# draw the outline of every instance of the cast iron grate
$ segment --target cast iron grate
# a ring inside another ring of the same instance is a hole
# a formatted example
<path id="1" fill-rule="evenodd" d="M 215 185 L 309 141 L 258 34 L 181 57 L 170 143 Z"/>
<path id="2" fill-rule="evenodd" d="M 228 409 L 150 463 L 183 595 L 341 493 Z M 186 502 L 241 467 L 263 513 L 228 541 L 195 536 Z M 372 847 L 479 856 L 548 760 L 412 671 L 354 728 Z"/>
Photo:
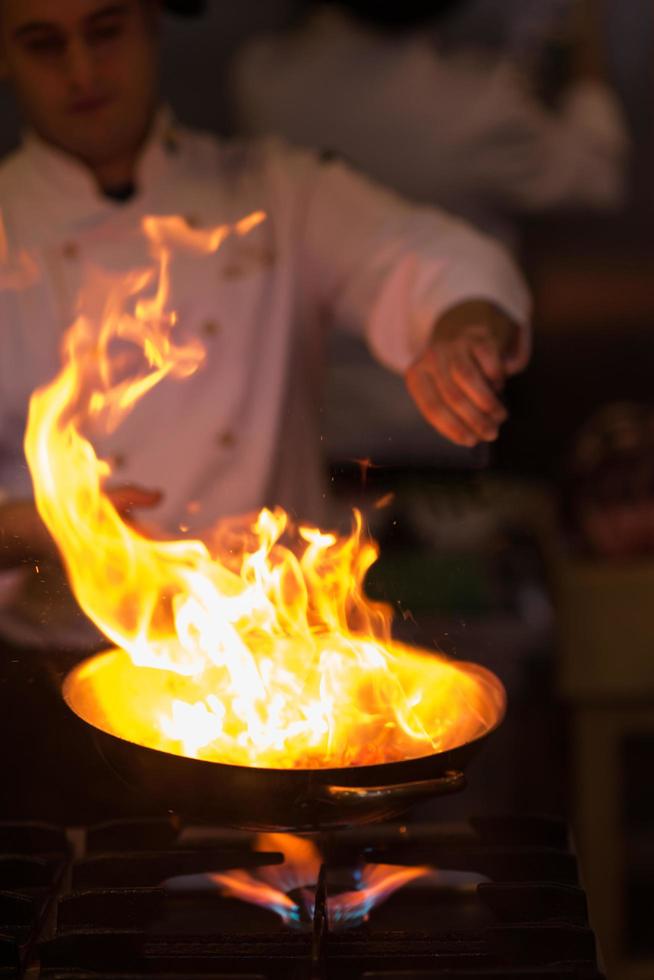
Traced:
<path id="1" fill-rule="evenodd" d="M 313 916 L 289 927 L 272 911 L 225 897 L 208 884 L 207 873 L 279 864 L 280 853 L 254 851 L 252 834 L 193 826 L 172 818 L 117 821 L 74 831 L 33 823 L 0 824 L 0 976 L 61 980 L 136 980 L 156 976 L 171 980 L 201 977 L 216 980 L 482 980 L 600 980 L 593 934 L 589 926 L 585 898 L 563 824 L 547 819 L 494 818 L 453 825 L 383 825 L 331 833 L 318 840 L 325 861 L 315 891 Z M 394 865 L 429 864 L 438 874 L 406 886 L 357 925 L 346 928 L 329 919 L 330 902 L 367 862 Z M 170 889 L 171 878 L 186 884 Z"/>

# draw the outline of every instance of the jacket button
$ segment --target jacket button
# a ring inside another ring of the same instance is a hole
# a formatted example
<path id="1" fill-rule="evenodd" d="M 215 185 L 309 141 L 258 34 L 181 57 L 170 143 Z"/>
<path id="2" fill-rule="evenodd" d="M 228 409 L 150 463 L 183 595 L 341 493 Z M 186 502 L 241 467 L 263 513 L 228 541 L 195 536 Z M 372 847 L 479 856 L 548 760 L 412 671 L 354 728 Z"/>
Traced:
<path id="1" fill-rule="evenodd" d="M 216 441 L 220 448 L 227 449 L 232 448 L 236 442 L 236 438 L 234 434 L 231 430 L 226 430 L 217 434 Z"/>
<path id="2" fill-rule="evenodd" d="M 165 151 L 168 155 L 175 155 L 179 152 L 180 146 L 180 141 L 178 132 L 171 126 L 165 133 L 162 140 Z"/>
<path id="3" fill-rule="evenodd" d="M 228 263 L 222 267 L 220 274 L 227 280 L 235 280 L 240 278 L 244 275 L 244 270 L 242 266 L 236 263 Z"/>
<path id="4" fill-rule="evenodd" d="M 219 323 L 214 320 L 208 320 L 202 325 L 202 330 L 205 335 L 209 337 L 215 336 L 219 333 L 221 328 Z"/>
<path id="5" fill-rule="evenodd" d="M 69 260 L 73 260 L 79 257 L 79 247 L 77 243 L 73 241 L 69 241 L 64 243 L 62 247 L 62 253 L 64 257 Z"/>

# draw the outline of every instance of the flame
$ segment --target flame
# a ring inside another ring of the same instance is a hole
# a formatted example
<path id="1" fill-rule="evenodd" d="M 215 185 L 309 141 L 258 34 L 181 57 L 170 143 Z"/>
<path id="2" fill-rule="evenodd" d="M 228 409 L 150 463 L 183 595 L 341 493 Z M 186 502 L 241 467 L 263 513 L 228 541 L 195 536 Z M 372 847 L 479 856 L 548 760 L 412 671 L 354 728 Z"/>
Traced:
<path id="1" fill-rule="evenodd" d="M 330 925 L 335 928 L 355 925 L 367 920 L 371 910 L 381 904 L 397 891 L 412 881 L 436 873 L 428 866 L 401 866 L 378 864 L 366 865 L 361 873 L 359 887 L 355 890 L 341 893 L 328 901 L 328 917 Z"/>
<path id="2" fill-rule="evenodd" d="M 257 835 L 255 850 L 260 851 L 282 852 L 286 860 L 281 865 L 261 866 L 255 873 L 239 870 L 223 873 L 212 873 L 207 877 L 220 888 L 223 895 L 273 910 L 288 926 L 302 921 L 302 905 L 308 916 L 312 917 L 315 898 L 310 889 L 317 883 L 321 864 L 320 853 L 314 843 L 308 839 L 288 834 L 269 833 Z M 302 903 L 290 896 L 291 892 L 296 892 Z"/>
<path id="3" fill-rule="evenodd" d="M 361 516 L 355 512 L 353 532 L 345 538 L 308 526 L 295 526 L 282 509 L 265 509 L 250 519 L 225 520 L 200 539 L 154 540 L 123 519 L 107 490 L 112 466 L 93 449 L 91 436 L 113 432 L 137 402 L 165 378 L 187 379 L 202 367 L 203 349 L 197 339 L 177 340 L 171 297 L 171 270 L 177 255 L 211 256 L 229 236 L 247 236 L 266 216 L 256 212 L 235 225 L 205 231 L 190 229 L 179 217 L 145 219 L 153 264 L 116 282 L 96 272 L 80 305 L 82 311 L 64 337 L 60 374 L 31 398 L 25 446 L 39 512 L 59 548 L 75 595 L 85 613 L 121 652 L 96 693 L 98 724 L 115 735 L 181 755 L 246 766 L 318 768 L 368 764 L 423 756 L 470 740 L 494 725 L 503 708 L 503 689 L 493 676 L 471 665 L 459 665 L 392 643 L 390 608 L 366 599 L 362 582 L 378 551 L 364 533 Z"/>
<path id="4" fill-rule="evenodd" d="M 270 909 L 278 914 L 287 925 L 295 925 L 302 921 L 304 911 L 307 918 L 312 919 L 315 903 L 315 889 L 322 862 L 320 852 L 314 843 L 308 839 L 286 834 L 262 834 L 257 838 L 255 850 L 282 852 L 286 860 L 282 865 L 264 866 L 251 872 L 240 870 L 224 873 L 213 873 L 207 877 L 221 889 L 223 895 Z M 370 911 L 408 883 L 435 872 L 427 866 L 408 867 L 370 864 L 361 870 L 357 889 L 327 897 L 328 921 L 333 928 L 351 927 L 367 920 Z"/>

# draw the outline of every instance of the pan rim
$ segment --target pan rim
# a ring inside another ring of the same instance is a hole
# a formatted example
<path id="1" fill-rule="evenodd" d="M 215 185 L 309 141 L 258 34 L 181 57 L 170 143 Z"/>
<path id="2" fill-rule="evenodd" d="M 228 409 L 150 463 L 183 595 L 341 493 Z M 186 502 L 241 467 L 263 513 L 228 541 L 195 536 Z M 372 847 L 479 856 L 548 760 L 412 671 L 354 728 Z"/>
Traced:
<path id="1" fill-rule="evenodd" d="M 464 752 L 468 748 L 487 738 L 503 723 L 507 708 L 507 695 L 505 687 L 499 677 L 487 668 L 473 662 L 463 661 L 458 663 L 472 664 L 479 673 L 493 678 L 497 684 L 502 700 L 496 717 L 492 724 L 474 738 L 451 746 L 441 751 L 388 762 L 352 765 L 341 767 L 316 767 L 312 768 L 243 766 L 233 763 L 196 758 L 134 741 L 100 726 L 80 713 L 71 701 L 71 691 L 77 676 L 86 666 L 125 652 L 119 648 L 115 647 L 88 655 L 66 674 L 61 685 L 61 694 L 69 710 L 93 732 L 118 741 L 125 746 L 155 754 L 159 757 L 178 760 L 177 765 L 194 763 L 198 767 L 228 770 L 235 773 L 267 773 L 271 777 L 283 775 L 290 779 L 305 780 L 312 778 L 323 778 L 327 781 L 337 781 L 340 774 L 354 772 L 379 773 L 421 763 L 426 765 L 430 759 L 433 763 L 454 753 Z M 383 785 L 385 780 L 380 778 L 379 785 Z"/>

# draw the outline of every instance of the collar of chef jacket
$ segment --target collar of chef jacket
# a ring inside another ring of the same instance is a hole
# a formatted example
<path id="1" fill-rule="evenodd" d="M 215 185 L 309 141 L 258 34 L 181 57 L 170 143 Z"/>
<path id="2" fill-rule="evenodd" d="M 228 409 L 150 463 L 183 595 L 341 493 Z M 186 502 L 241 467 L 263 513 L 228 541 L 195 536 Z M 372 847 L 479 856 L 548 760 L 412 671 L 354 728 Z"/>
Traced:
<path id="1" fill-rule="evenodd" d="M 13 166 L 17 168 L 16 190 L 19 200 L 14 199 L 14 205 L 35 208 L 35 213 L 43 215 L 42 204 L 47 201 L 48 221 L 36 221 L 27 227 L 21 221 L 21 246 L 30 248 L 45 244 L 52 238 L 80 232 L 122 209 L 125 205 L 103 195 L 88 168 L 75 158 L 43 140 L 34 131 L 27 131 L 24 137 L 22 149 L 8 161 L 8 175 L 11 179 Z M 137 197 L 161 183 L 165 178 L 182 145 L 181 132 L 168 108 L 164 106 L 155 115 L 150 131 L 138 160 L 135 180 Z"/>

